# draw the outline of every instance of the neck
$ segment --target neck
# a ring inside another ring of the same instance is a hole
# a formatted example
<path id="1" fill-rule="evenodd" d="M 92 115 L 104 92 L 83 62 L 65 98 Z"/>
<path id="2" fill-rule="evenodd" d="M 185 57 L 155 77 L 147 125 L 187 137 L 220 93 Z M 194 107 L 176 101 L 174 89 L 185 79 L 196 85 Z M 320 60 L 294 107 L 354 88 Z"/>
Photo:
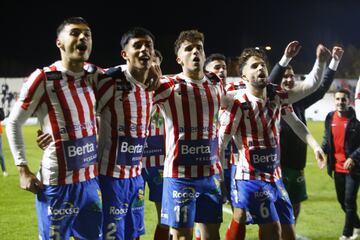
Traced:
<path id="1" fill-rule="evenodd" d="M 193 80 L 202 80 L 204 77 L 204 72 L 202 71 L 192 71 L 185 69 L 183 69 L 183 74 Z"/>
<path id="2" fill-rule="evenodd" d="M 72 72 L 76 73 L 81 72 L 83 71 L 84 63 L 83 61 L 79 62 L 71 61 L 67 59 L 64 59 L 64 57 L 61 61 L 64 68 Z"/>
<path id="3" fill-rule="evenodd" d="M 265 97 L 265 92 L 264 90 L 265 88 L 260 89 L 252 86 L 253 85 L 249 84 L 248 83 L 247 88 L 251 94 L 258 98 L 260 98 L 264 99 Z"/>
<path id="4" fill-rule="evenodd" d="M 348 116 L 348 111 L 337 111 L 338 116 L 340 117 L 344 117 Z"/>
<path id="5" fill-rule="evenodd" d="M 128 65 L 128 70 L 132 77 L 138 81 L 139 82 L 145 84 L 145 80 L 147 79 L 149 70 L 148 69 L 146 70 L 140 70 L 132 67 Z"/>

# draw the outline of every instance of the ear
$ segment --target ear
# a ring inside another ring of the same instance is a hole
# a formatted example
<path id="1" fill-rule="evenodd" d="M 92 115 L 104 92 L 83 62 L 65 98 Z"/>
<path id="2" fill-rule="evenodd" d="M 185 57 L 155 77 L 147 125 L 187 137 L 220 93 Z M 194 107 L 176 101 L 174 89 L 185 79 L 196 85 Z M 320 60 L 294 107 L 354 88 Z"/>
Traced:
<path id="1" fill-rule="evenodd" d="M 63 45 L 61 41 L 60 41 L 58 37 L 56 40 L 56 46 L 59 48 L 61 48 Z"/>
<path id="2" fill-rule="evenodd" d="M 177 63 L 181 65 L 182 65 L 182 60 L 178 57 L 177 56 L 176 61 Z"/>
<path id="3" fill-rule="evenodd" d="M 121 56 L 126 62 L 127 58 L 127 52 L 125 50 L 121 50 Z"/>

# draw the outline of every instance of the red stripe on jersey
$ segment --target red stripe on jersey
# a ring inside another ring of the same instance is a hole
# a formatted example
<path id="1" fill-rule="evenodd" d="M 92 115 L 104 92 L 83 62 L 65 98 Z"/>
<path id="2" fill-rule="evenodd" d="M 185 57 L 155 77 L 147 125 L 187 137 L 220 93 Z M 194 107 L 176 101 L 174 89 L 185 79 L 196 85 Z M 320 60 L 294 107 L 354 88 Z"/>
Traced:
<path id="1" fill-rule="evenodd" d="M 250 154 L 247 137 L 246 130 L 245 117 L 243 105 L 237 100 L 236 99 L 237 106 L 240 106 L 242 112 L 241 117 L 239 123 L 239 127 L 241 134 L 242 142 L 244 147 L 243 148 L 245 151 L 245 156 L 247 160 L 249 167 L 250 172 L 253 172 L 254 170 L 253 166 L 250 163 Z M 244 177 L 243 175 L 242 178 Z"/>
<path id="2" fill-rule="evenodd" d="M 113 176 L 113 172 L 116 161 L 116 157 L 117 153 L 116 154 L 117 148 L 117 144 L 118 132 L 116 122 L 117 124 L 117 117 L 115 109 L 115 102 L 114 104 L 115 99 L 114 96 L 111 100 L 111 101 L 109 104 L 109 110 L 111 113 L 111 139 L 113 140 L 110 149 L 109 154 L 109 158 L 106 160 L 104 161 L 108 161 L 107 168 L 107 176 Z"/>
<path id="3" fill-rule="evenodd" d="M 75 81 L 73 77 L 68 76 L 68 81 L 67 81 L 69 89 L 70 89 L 71 96 L 73 97 L 73 100 L 75 104 L 78 115 L 79 120 L 79 124 L 83 124 L 85 123 L 84 112 L 79 96 L 77 92 L 77 89 L 75 85 Z M 85 128 L 81 128 L 82 136 L 87 136 L 87 132 Z"/>
<path id="4" fill-rule="evenodd" d="M 147 130 L 150 125 L 151 113 L 152 104 L 150 105 L 151 104 L 146 104 L 146 121 L 145 123 L 147 127 Z M 146 103 L 150 103 L 150 95 L 148 91 L 145 92 Z M 147 132 L 148 133 L 147 131 L 145 134 L 145 136 Z"/>
<path id="5" fill-rule="evenodd" d="M 131 136 L 130 125 L 131 127 L 131 113 L 132 113 L 130 104 L 129 99 L 129 92 L 125 92 L 124 90 L 123 94 L 122 99 L 123 104 L 124 126 L 126 126 L 124 130 L 125 134 L 125 136 Z M 116 107 L 116 104 L 115 105 Z"/>
<path id="6" fill-rule="evenodd" d="M 183 108 L 182 114 L 183 112 L 184 126 L 185 136 L 185 140 L 190 140 L 191 138 L 191 123 L 189 105 L 190 104 L 189 102 L 187 90 L 187 86 L 184 84 L 180 84 L 181 89 L 181 93 L 186 93 L 181 95 L 182 105 L 182 110 Z M 175 101 L 174 104 L 170 104 L 170 106 L 175 106 L 174 108 L 176 108 L 176 106 Z M 178 125 L 174 126 L 174 127 L 178 128 Z M 176 112 L 176 109 L 175 110 Z"/>
<path id="7" fill-rule="evenodd" d="M 72 176 L 73 183 L 74 182 L 78 182 L 79 180 L 79 170 L 74 170 Z"/>
<path id="8" fill-rule="evenodd" d="M 86 77 L 85 75 L 85 77 L 81 79 L 80 83 L 82 87 L 86 101 L 87 101 L 87 105 L 89 109 L 90 117 L 90 119 L 95 119 L 94 114 L 94 110 L 93 112 L 94 107 L 93 102 L 91 99 L 91 98 L 90 94 L 88 90 L 88 86 L 87 86 L 85 81 Z M 92 131 L 93 135 L 96 135 L 96 127 L 94 124 L 92 127 Z M 88 135 L 83 135 L 86 136 Z"/>
<path id="9" fill-rule="evenodd" d="M 176 108 L 170 106 L 176 106 L 175 101 L 175 94 L 172 94 L 169 98 L 169 104 L 171 112 L 173 124 L 173 138 L 177 141 L 179 138 L 179 131 L 178 133 L 179 126 L 177 113 Z M 175 144 L 174 156 L 174 160 L 172 164 L 173 165 L 172 176 L 172 177 L 177 178 L 178 176 L 178 162 L 176 161 L 178 158 L 178 153 L 179 149 L 178 148 L 178 144 L 174 143 L 172 144 Z"/>
<path id="10" fill-rule="evenodd" d="M 248 112 L 248 116 L 250 120 L 251 129 L 252 139 L 254 144 L 254 148 L 259 149 L 258 134 L 257 136 L 258 132 L 257 123 L 256 124 L 255 114 L 250 101 L 249 100 L 246 94 L 245 93 L 244 97 L 249 107 Z"/>
<path id="11" fill-rule="evenodd" d="M 137 115 L 136 118 L 137 126 L 142 126 L 142 109 L 143 107 L 141 103 L 142 103 L 140 92 L 140 89 L 137 85 L 134 93 L 136 104 Z M 141 138 L 143 137 L 142 134 L 143 128 L 141 127 L 137 127 L 136 129 L 136 133 L 137 137 Z M 125 116 L 127 113 L 128 112 L 124 112 Z M 127 126 L 132 126 L 130 125 L 124 125 Z"/>
<path id="12" fill-rule="evenodd" d="M 197 117 L 197 129 L 198 127 L 197 135 L 197 139 L 202 139 L 203 135 L 203 123 L 204 123 L 203 119 L 203 115 L 202 102 L 202 97 L 199 88 L 196 84 L 191 83 L 191 84 L 193 88 L 195 98 L 195 102 Z M 198 173 L 199 171 L 200 167 L 199 169 L 198 167 Z M 202 177 L 202 172 L 201 175 Z M 211 119 L 210 117 L 209 119 Z"/>
<path id="13" fill-rule="evenodd" d="M 54 134 L 56 152 L 58 163 L 58 175 L 59 173 L 58 180 L 58 184 L 60 185 L 65 184 L 66 172 L 66 165 L 62 146 L 61 137 L 59 126 L 58 124 L 56 115 L 55 110 L 52 105 L 48 94 L 45 91 L 45 102 L 47 106 L 48 109 L 49 121 L 51 125 L 53 136 Z"/>
<path id="14" fill-rule="evenodd" d="M 212 139 L 213 138 L 214 128 L 213 130 L 214 114 L 214 103 L 208 83 L 207 85 L 203 84 L 206 94 L 208 102 L 208 106 L 209 124 L 209 133 L 208 139 Z M 216 131 L 215 129 L 215 133 L 216 135 Z M 220 103 L 220 101 L 217 102 Z"/>
<path id="15" fill-rule="evenodd" d="M 90 178 L 90 169 L 89 171 L 90 167 L 89 166 L 85 168 L 84 175 L 86 180 L 89 180 Z M 96 165 L 95 163 L 94 168 Z"/>
<path id="16" fill-rule="evenodd" d="M 62 90 L 62 87 L 60 83 L 60 80 L 53 80 L 54 89 L 55 89 L 57 97 L 58 97 L 60 103 L 61 102 L 62 103 L 61 108 L 63 113 L 64 119 L 65 122 L 68 123 L 68 126 L 74 126 L 73 121 L 71 117 L 71 114 L 69 106 L 66 98 Z M 69 129 L 68 128 L 66 129 L 70 140 L 75 140 L 76 138 L 75 133 L 73 128 Z"/>
<path id="17" fill-rule="evenodd" d="M 257 103 L 259 110 L 259 114 L 260 120 L 262 124 L 263 129 L 263 133 L 264 143 L 266 147 L 271 147 L 270 140 L 269 141 L 269 136 L 268 132 L 269 130 L 267 126 L 267 122 L 266 117 L 264 113 L 264 110 L 261 103 L 259 102 L 257 102 Z"/>
<path id="18" fill-rule="evenodd" d="M 31 84 L 31 86 L 28 91 L 28 94 L 24 100 L 21 107 L 25 110 L 27 110 L 31 101 L 36 90 L 39 86 L 40 85 L 42 80 L 44 80 L 45 75 L 44 72 L 45 71 L 41 71 L 39 75 L 35 79 L 33 84 Z M 31 74 L 30 78 L 32 76 Z"/>

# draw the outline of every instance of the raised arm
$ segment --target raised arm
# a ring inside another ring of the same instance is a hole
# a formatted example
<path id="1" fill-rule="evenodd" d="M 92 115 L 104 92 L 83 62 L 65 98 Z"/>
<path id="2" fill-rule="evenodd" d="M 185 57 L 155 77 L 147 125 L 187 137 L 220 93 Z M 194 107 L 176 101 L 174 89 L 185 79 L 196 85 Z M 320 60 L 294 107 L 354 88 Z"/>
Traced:
<path id="1" fill-rule="evenodd" d="M 329 89 L 332 83 L 339 64 L 341 60 L 343 53 L 344 52 L 342 48 L 337 46 L 334 46 L 332 50 L 332 58 L 330 63 L 325 72 L 323 79 L 319 88 L 313 93 L 298 102 L 298 104 L 302 105 L 305 109 L 324 97 L 325 94 Z"/>
<path id="2" fill-rule="evenodd" d="M 301 48 L 301 46 L 298 41 L 293 41 L 289 43 L 285 49 L 284 54 L 281 59 L 273 68 L 267 80 L 271 83 L 277 84 L 281 84 L 282 79 L 287 66 L 292 59 L 293 58 L 298 54 Z"/>
<path id="3" fill-rule="evenodd" d="M 306 143 L 314 150 L 314 154 L 317 161 L 320 169 L 324 168 L 326 164 L 326 157 L 323 151 L 320 146 L 312 135 L 309 131 L 305 124 L 298 118 L 294 112 L 292 112 L 282 116 L 283 118 L 286 122 L 292 129 L 299 138 Z"/>
<path id="4" fill-rule="evenodd" d="M 330 51 L 324 46 L 320 43 L 317 48 L 316 54 L 317 58 L 312 70 L 307 76 L 305 80 L 301 82 L 298 82 L 292 89 L 288 91 L 289 102 L 292 103 L 296 102 L 305 97 L 309 95 L 319 88 L 322 79 L 326 64 L 326 62 L 330 55 Z"/>
<path id="5" fill-rule="evenodd" d="M 356 117 L 360 122 L 360 78 L 359 76 L 359 80 L 358 80 L 355 92 L 355 107 Z"/>

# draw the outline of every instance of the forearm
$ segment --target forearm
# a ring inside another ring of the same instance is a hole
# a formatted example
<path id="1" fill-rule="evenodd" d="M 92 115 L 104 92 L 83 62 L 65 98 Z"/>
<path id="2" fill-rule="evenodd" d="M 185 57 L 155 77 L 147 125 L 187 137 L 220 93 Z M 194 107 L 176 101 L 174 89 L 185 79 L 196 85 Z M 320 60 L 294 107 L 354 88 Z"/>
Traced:
<path id="1" fill-rule="evenodd" d="M 25 156 L 25 151 L 22 130 L 22 126 L 25 122 L 27 120 L 28 116 L 24 110 L 22 110 L 19 102 L 17 102 L 13 107 L 10 115 L 8 119 L 6 127 L 6 131 L 10 148 L 11 151 L 15 162 L 15 165 L 27 165 L 27 162 Z"/>
<path id="2" fill-rule="evenodd" d="M 355 107 L 356 117 L 360 122 L 360 78 L 359 76 L 359 80 L 358 80 L 355 92 Z"/>
<path id="3" fill-rule="evenodd" d="M 293 112 L 292 114 L 289 114 L 283 117 L 284 119 L 291 128 L 295 133 L 302 141 L 306 143 L 314 150 L 320 148 L 320 146 L 314 138 L 304 123 L 298 118 L 296 116 Z"/>
<path id="4" fill-rule="evenodd" d="M 289 90 L 288 93 L 289 99 L 289 103 L 293 103 L 298 101 L 303 98 L 309 95 L 318 89 L 322 82 L 321 80 L 322 80 L 324 72 L 326 66 L 326 62 L 320 62 L 317 60 L 314 65 L 313 69 L 312 70 L 307 76 L 305 80 L 301 82 L 297 82 L 293 89 Z"/>

